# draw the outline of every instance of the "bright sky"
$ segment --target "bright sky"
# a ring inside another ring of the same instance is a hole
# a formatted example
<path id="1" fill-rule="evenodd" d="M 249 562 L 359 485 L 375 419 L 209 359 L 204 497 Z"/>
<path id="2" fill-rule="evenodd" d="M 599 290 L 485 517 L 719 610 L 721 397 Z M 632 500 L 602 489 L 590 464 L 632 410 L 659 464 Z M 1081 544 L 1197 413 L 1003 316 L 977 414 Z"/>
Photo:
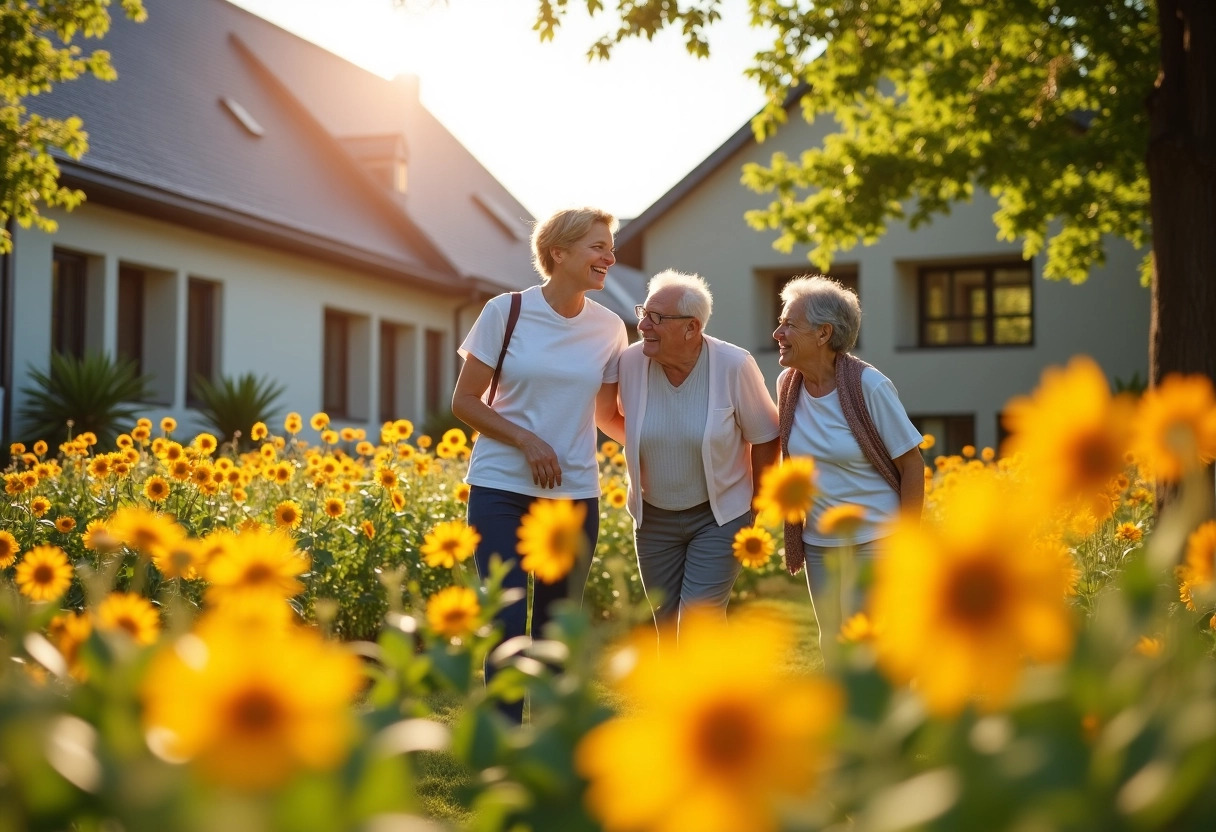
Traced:
<path id="1" fill-rule="evenodd" d="M 407 8 L 396 8 L 392 0 L 233 0 L 231 1 L 386 78 L 405 72 L 419 75 L 422 103 L 537 217 L 571 205 L 593 204 L 627 219 L 643 211 L 737 130 L 761 107 L 763 98 L 757 86 L 741 74 L 757 50 L 765 47 L 765 33 L 747 26 L 746 0 L 725 0 L 723 18 L 710 31 L 711 59 L 699 60 L 687 54 L 677 32 L 618 46 L 610 62 L 587 63 L 585 51 L 614 21 L 607 14 L 589 18 L 582 0 L 575 0 L 554 41 L 542 44 L 532 28 L 537 0 L 408 0 Z"/>

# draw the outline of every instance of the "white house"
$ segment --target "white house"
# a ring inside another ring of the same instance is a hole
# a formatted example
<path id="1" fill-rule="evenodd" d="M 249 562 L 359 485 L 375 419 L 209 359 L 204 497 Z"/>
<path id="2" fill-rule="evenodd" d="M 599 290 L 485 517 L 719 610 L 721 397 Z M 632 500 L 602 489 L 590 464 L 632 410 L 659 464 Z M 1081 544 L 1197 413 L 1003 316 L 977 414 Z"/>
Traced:
<path id="1" fill-rule="evenodd" d="M 1033 390 L 1044 368 L 1083 353 L 1094 357 L 1114 383 L 1146 378 L 1150 292 L 1138 284 L 1141 253 L 1120 240 L 1108 240 L 1107 262 L 1079 286 L 1042 279 L 1043 257 L 1024 261 L 1020 244 L 998 240 L 992 218 L 996 203 L 985 194 L 914 232 L 896 222 L 877 243 L 842 253 L 830 273 L 858 291 L 864 313 L 857 354 L 892 378 L 910 415 L 920 428 L 938 439 L 937 451 L 957 452 L 963 445 L 995 446 L 1001 437 L 1000 415 L 1009 398 Z M 783 151 L 792 158 L 823 140 L 827 127 L 803 121 L 794 107 L 788 123 L 760 145 L 747 124 L 617 236 L 618 259 L 651 275 L 667 267 L 696 272 L 711 282 L 717 310 L 708 331 L 750 350 L 772 383 L 780 370 L 772 334 L 780 310 L 778 292 L 789 277 L 814 272 L 803 246 L 785 255 L 772 248 L 773 233 L 759 233 L 744 223 L 744 211 L 766 207 L 772 196 L 753 193 L 740 183 L 741 169 L 748 162 L 767 164 L 773 152 Z"/>
<path id="2" fill-rule="evenodd" d="M 63 182 L 86 191 L 87 203 L 71 213 L 53 212 L 60 229 L 53 235 L 14 227 L 14 250 L 3 262 L 3 329 L 0 333 L 1 434 L 14 437 L 30 368 L 46 369 L 53 352 L 103 351 L 134 359 L 153 380 L 149 416 L 172 415 L 194 428 L 195 378 L 252 372 L 284 383 L 283 410 L 327 411 L 338 425 L 377 426 L 382 420 L 404 417 L 417 421 L 446 411 L 457 366 L 456 346 L 488 297 L 538 282 L 527 245 L 533 218 L 419 102 L 416 80 L 384 80 L 224 0 L 155 3 L 143 25 L 118 16 L 103 43 L 120 77 L 110 84 L 86 77 L 28 101 L 31 111 L 54 116 L 80 115 L 89 133 L 90 150 L 80 162 L 62 161 Z M 632 323 L 633 305 L 641 300 L 641 275 L 622 267 L 599 299 Z"/>

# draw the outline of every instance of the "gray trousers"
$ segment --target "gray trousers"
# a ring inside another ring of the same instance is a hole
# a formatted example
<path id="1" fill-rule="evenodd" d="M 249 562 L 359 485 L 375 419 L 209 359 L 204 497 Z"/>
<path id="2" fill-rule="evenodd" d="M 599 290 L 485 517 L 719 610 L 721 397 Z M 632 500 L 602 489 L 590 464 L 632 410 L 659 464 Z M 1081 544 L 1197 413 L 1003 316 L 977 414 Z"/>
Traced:
<path id="1" fill-rule="evenodd" d="M 819 643 L 825 664 L 829 665 L 843 621 L 843 612 L 849 615 L 865 611 L 866 589 L 875 554 L 880 541 L 873 541 L 849 547 L 831 548 L 805 543 L 806 564 L 805 569 L 808 588 L 819 628 Z"/>
<path id="2" fill-rule="evenodd" d="M 693 605 L 717 607 L 724 616 L 740 566 L 733 553 L 732 544 L 737 531 L 753 523 L 751 510 L 721 526 L 717 524 L 709 502 L 686 509 L 673 512 L 644 503 L 642 523 L 635 528 L 635 544 L 642 581 L 657 626 L 674 618 L 677 624 L 684 610 Z"/>

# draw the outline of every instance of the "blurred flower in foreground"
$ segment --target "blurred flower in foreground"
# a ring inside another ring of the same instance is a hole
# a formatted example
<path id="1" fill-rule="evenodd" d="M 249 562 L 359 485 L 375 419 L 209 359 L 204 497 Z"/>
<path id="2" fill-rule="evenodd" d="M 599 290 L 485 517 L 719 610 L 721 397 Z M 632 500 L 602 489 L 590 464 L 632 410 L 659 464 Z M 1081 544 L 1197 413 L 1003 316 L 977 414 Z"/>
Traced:
<path id="1" fill-rule="evenodd" d="M 756 567 L 763 566 L 771 557 L 775 550 L 775 545 L 773 537 L 766 529 L 758 527 L 743 527 L 735 536 L 732 547 L 735 558 L 745 567 Z"/>
<path id="2" fill-rule="evenodd" d="M 571 571 L 579 558 L 586 554 L 588 543 L 583 528 L 586 512 L 586 505 L 568 500 L 556 500 L 538 499 L 532 503 L 518 530 L 519 543 L 516 550 L 522 557 L 520 565 L 524 571 L 534 573 L 537 579 L 550 584 L 562 579 Z"/>
<path id="3" fill-rule="evenodd" d="M 809 457 L 791 457 L 774 466 L 770 466 L 762 475 L 759 493 L 755 499 L 755 508 L 758 512 L 757 523 L 766 526 L 774 526 L 787 521 L 793 523 L 802 522 L 810 509 L 815 492 L 814 483 L 815 472 L 813 460 Z"/>
<path id="4" fill-rule="evenodd" d="M 420 549 L 428 567 L 451 568 L 471 557 L 481 539 L 477 532 L 460 520 L 454 520 L 441 523 L 425 535 L 424 542 Z"/>
<path id="5" fill-rule="evenodd" d="M 1203 523 L 1188 537 L 1184 561 L 1177 569 L 1177 574 L 1180 584 L 1180 598 L 1189 610 L 1196 610 L 1194 595 L 1196 591 L 1209 590 L 1216 575 L 1216 521 L 1210 520 Z"/>
<path id="6" fill-rule="evenodd" d="M 39 545 L 28 551 L 16 566 L 15 579 L 20 592 L 35 601 L 53 601 L 62 596 L 69 587 L 74 573 L 63 550 L 54 545 Z"/>
<path id="7" fill-rule="evenodd" d="M 843 504 L 827 508 L 820 517 L 817 528 L 820 533 L 828 536 L 839 537 L 850 537 L 859 529 L 865 518 L 865 509 L 860 506 L 849 504 Z"/>
<path id="8" fill-rule="evenodd" d="M 880 628 L 864 613 L 860 612 L 854 614 L 842 624 L 837 640 L 843 643 L 859 643 L 873 641 Z"/>
<path id="9" fill-rule="evenodd" d="M 0 530 L 0 569 L 6 568 L 14 563 L 18 554 L 20 553 L 20 547 L 15 537 L 9 532 L 4 530 Z"/>
<path id="10" fill-rule="evenodd" d="M 481 610 L 476 594 L 472 589 L 460 586 L 452 586 L 439 591 L 428 600 L 426 611 L 427 620 L 432 631 L 447 638 L 463 636 L 470 632 L 476 624 Z"/>
<path id="11" fill-rule="evenodd" d="M 1108 381 L 1099 366 L 1089 357 L 1079 356 L 1070 361 L 1066 368 L 1052 367 L 1044 371 L 1040 385 L 1031 395 L 1016 397 L 1007 404 L 1004 420 L 1010 434 L 1002 448 L 1003 456 L 1022 454 L 1046 505 L 1053 505 L 1062 501 L 1087 508 L 1101 521 L 1111 514 L 1114 506 L 1108 493 L 1112 483 L 1126 468 L 1125 455 L 1130 443 L 1135 404 L 1129 396 L 1111 396 Z"/>
<path id="12" fill-rule="evenodd" d="M 1216 455 L 1216 397 L 1210 380 L 1202 375 L 1183 376 L 1172 374 L 1142 396 L 1136 434 L 1135 453 L 1143 463 L 1145 473 L 1166 481 L 1176 480 L 1202 462 L 1211 461 Z"/>
<path id="13" fill-rule="evenodd" d="M 160 631 L 160 618 L 156 608 L 145 598 L 135 593 L 111 593 L 98 605 L 96 616 L 98 630 L 123 631 L 138 645 L 149 645 L 155 643 Z"/>
<path id="14" fill-rule="evenodd" d="M 363 681 L 358 658 L 337 644 L 323 640 L 316 632 L 295 627 L 254 629 L 212 619 L 155 656 L 143 683 L 144 723 L 149 746 L 158 756 L 174 762 L 193 760 L 204 778 L 242 789 L 261 789 L 278 785 L 300 768 L 327 770 L 343 761 L 353 735 L 351 703 Z"/>
<path id="15" fill-rule="evenodd" d="M 826 752 L 827 738 L 843 710 L 843 694 L 833 681 L 811 677 L 792 677 L 781 672 L 793 643 L 791 630 L 784 622 L 740 615 L 729 624 L 713 613 L 694 609 L 682 618 L 678 649 L 659 658 L 654 648 L 654 632 L 639 632 L 613 661 L 634 663 L 617 685 L 630 701 L 630 715 L 611 720 L 590 731 L 576 748 L 576 769 L 590 781 L 585 801 L 606 830 L 673 832 L 764 832 L 778 828 L 778 804 L 787 797 L 804 795 L 814 786 Z"/>
<path id="16" fill-rule="evenodd" d="M 309 558 L 296 549 L 294 539 L 284 531 L 251 527 L 236 535 L 222 535 L 217 542 L 217 551 L 206 566 L 206 577 L 210 584 L 207 590 L 208 600 L 227 593 L 238 592 L 266 593 L 281 598 L 290 598 L 304 591 L 304 586 L 298 578 L 310 570 Z"/>
<path id="17" fill-rule="evenodd" d="M 1065 596 L 1069 580 L 1065 563 L 1050 546 L 1036 546 L 1036 509 L 989 470 L 981 469 L 965 475 L 949 502 L 942 506 L 937 526 L 900 517 L 876 563 L 871 612 L 878 621 L 900 622 L 877 633 L 876 644 L 881 667 L 897 681 L 915 681 L 931 712 L 952 715 L 973 698 L 988 710 L 1001 707 L 1014 690 L 1023 660 L 1060 661 L 1069 655 L 1073 639 L 1071 614 Z"/>

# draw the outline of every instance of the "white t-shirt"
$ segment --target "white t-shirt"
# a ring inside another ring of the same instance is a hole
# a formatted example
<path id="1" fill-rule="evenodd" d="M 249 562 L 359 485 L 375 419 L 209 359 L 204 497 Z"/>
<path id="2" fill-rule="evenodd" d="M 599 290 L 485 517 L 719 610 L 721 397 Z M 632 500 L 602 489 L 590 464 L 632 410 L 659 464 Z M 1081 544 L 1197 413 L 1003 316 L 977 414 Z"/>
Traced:
<path id="1" fill-rule="evenodd" d="M 562 469 L 562 485 L 548 490 L 536 485 L 522 450 L 485 436 L 479 437 L 473 450 L 466 479 L 469 484 L 538 497 L 581 499 L 600 496 L 599 470 L 596 461 L 595 398 L 602 384 L 618 380 L 618 357 L 628 343 L 624 324 L 618 316 L 587 297 L 579 315 L 566 319 L 553 310 L 543 296 L 540 285 L 522 291 L 520 315 L 505 356 L 493 408 L 506 419 L 529 430 L 553 447 Z M 510 307 L 509 293 L 489 300 L 458 351 L 462 358 L 474 357 L 493 369 L 498 360 Z"/>
<path id="2" fill-rule="evenodd" d="M 816 494 L 804 529 L 803 540 L 811 544 L 828 547 L 845 545 L 849 539 L 821 535 L 817 529 L 819 519 L 827 508 L 847 504 L 865 508 L 865 522 L 851 539 L 852 543 L 866 543 L 883 536 L 882 524 L 898 516 L 900 497 L 865 456 L 848 425 L 840 405 L 838 388 L 819 398 L 812 397 L 802 385 L 787 448 L 791 456 L 812 456 L 816 471 Z M 876 369 L 867 366 L 861 376 L 863 396 L 869 414 L 892 459 L 897 458 L 920 444 L 923 438 L 908 418 L 892 382 Z"/>

